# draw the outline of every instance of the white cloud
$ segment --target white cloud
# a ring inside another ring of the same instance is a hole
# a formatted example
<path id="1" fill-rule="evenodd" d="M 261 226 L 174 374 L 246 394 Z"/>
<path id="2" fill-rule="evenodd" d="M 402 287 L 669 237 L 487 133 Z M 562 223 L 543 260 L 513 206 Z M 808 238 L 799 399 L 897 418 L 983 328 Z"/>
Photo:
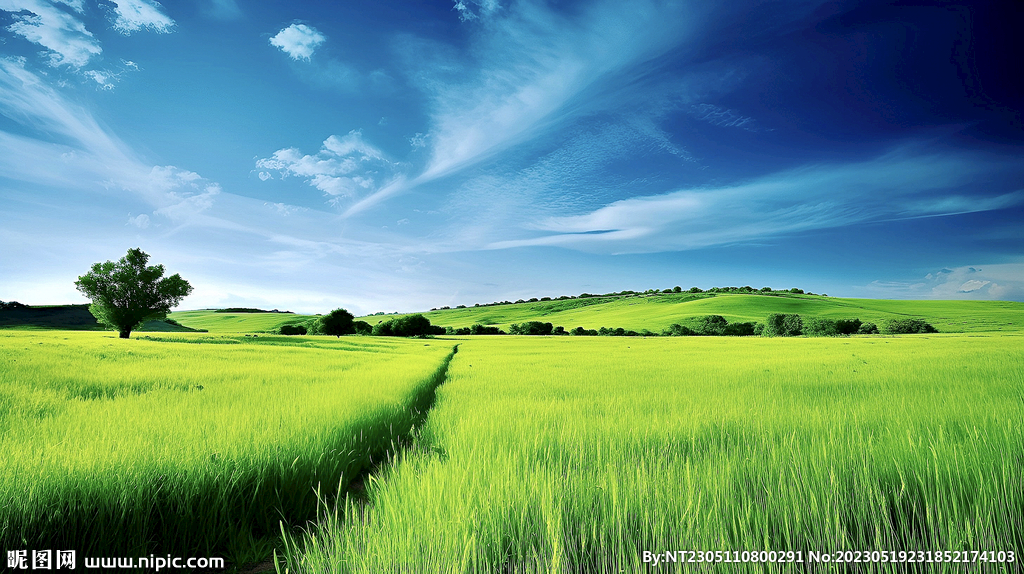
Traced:
<path id="1" fill-rule="evenodd" d="M 280 31 L 270 39 L 270 44 L 279 48 L 295 60 L 309 60 L 317 47 L 324 43 L 326 39 L 319 31 L 312 27 L 304 24 L 293 24 Z"/>
<path id="2" fill-rule="evenodd" d="M 866 287 L 870 294 L 877 297 L 894 296 L 906 298 L 954 300 L 961 299 L 1009 300 L 1024 301 L 1024 263 L 1019 262 L 986 265 L 964 266 L 942 269 L 936 272 L 927 274 L 923 279 L 915 281 L 875 281 Z"/>
<path id="3" fill-rule="evenodd" d="M 1018 192 L 974 199 L 971 207 L 959 201 L 951 201 L 952 190 L 985 174 L 1014 167 L 1011 160 L 976 157 L 968 154 L 920 155 L 902 149 L 871 161 L 842 165 L 816 165 L 783 172 L 745 183 L 726 187 L 687 189 L 659 195 L 619 200 L 584 214 L 543 218 L 529 225 L 541 235 L 526 239 L 501 241 L 492 244 L 493 249 L 532 245 L 553 245 L 598 252 L 627 253 L 683 250 L 759 239 L 789 233 L 836 227 L 867 221 L 908 218 L 990 210 L 1024 203 L 1024 195 Z"/>
<path id="4" fill-rule="evenodd" d="M 700 104 L 695 104 L 690 107 L 690 113 L 697 119 L 721 127 L 733 127 L 743 129 L 749 131 L 759 131 L 756 121 L 750 117 L 744 116 L 733 110 L 705 103 Z"/>
<path id="5" fill-rule="evenodd" d="M 500 7 L 498 0 L 455 0 L 453 9 L 457 11 L 460 19 L 464 22 L 488 17 L 494 14 Z"/>
<path id="6" fill-rule="evenodd" d="M 115 87 L 111 80 L 114 79 L 110 74 L 95 70 L 90 70 L 83 73 L 85 76 L 90 78 L 96 82 L 103 90 L 111 90 Z"/>
<path id="7" fill-rule="evenodd" d="M 92 33 L 88 31 L 82 21 L 71 14 L 43 0 L 0 0 L 0 9 L 11 13 L 13 23 L 6 28 L 11 32 L 45 48 L 51 66 L 67 65 L 76 68 L 84 67 L 91 58 L 101 53 L 102 49 Z M 81 2 L 68 1 L 63 3 L 78 11 L 82 11 Z"/>
<path id="8" fill-rule="evenodd" d="M 272 178 L 271 172 L 276 172 L 283 177 L 293 176 L 302 177 L 312 186 L 320 190 L 335 202 L 345 198 L 355 197 L 377 189 L 382 181 L 388 181 L 393 178 L 398 165 L 388 159 L 381 150 L 364 139 L 360 130 L 354 130 L 343 136 L 332 135 L 324 141 L 319 152 L 314 155 L 304 154 L 295 148 L 286 148 L 276 151 L 271 157 L 257 160 L 256 167 L 261 170 L 260 179 Z"/>
<path id="9" fill-rule="evenodd" d="M 133 217 L 129 213 L 128 223 L 125 225 L 130 225 L 142 229 L 148 228 L 150 224 L 150 220 L 149 216 L 145 214 L 141 214 L 137 216 Z"/>
<path id="10" fill-rule="evenodd" d="M 426 147 L 428 135 L 418 132 L 414 136 L 410 137 L 409 140 L 411 147 L 414 150 Z"/>
<path id="11" fill-rule="evenodd" d="M 161 5 L 157 2 L 149 0 L 111 0 L 115 5 L 114 10 L 116 14 L 116 18 L 113 24 L 114 29 L 126 35 L 144 29 L 148 29 L 158 33 L 169 33 L 176 23 L 160 11 Z"/>

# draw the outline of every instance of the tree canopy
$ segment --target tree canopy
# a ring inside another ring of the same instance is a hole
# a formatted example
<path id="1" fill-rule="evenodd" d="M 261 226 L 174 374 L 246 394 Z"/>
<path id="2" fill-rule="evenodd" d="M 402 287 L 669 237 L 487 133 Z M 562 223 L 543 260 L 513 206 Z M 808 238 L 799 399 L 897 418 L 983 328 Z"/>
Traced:
<path id="1" fill-rule="evenodd" d="M 353 322 L 354 316 L 345 309 L 338 308 L 325 315 L 319 319 L 320 327 L 319 331 L 325 335 L 332 335 L 339 337 L 342 335 L 351 334 L 356 332 Z"/>
<path id="2" fill-rule="evenodd" d="M 89 272 L 79 277 L 75 284 L 77 289 L 92 301 L 89 309 L 99 322 L 119 332 L 120 338 L 129 338 L 130 332 L 146 321 L 165 318 L 170 309 L 179 304 L 181 300 L 192 292 L 192 286 L 178 274 L 163 278 L 165 270 L 163 265 L 147 266 L 150 256 L 138 248 L 128 250 L 127 255 L 116 262 L 94 263 Z"/>

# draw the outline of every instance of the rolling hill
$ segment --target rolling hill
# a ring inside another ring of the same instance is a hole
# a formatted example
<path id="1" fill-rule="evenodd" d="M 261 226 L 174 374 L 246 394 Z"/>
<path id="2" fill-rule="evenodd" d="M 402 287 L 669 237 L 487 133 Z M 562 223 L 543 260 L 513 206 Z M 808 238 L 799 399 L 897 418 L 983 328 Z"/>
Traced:
<path id="1" fill-rule="evenodd" d="M 547 322 L 570 329 L 579 326 L 589 329 L 612 327 L 659 332 L 674 323 L 685 324 L 688 320 L 706 315 L 722 315 L 731 322 L 760 321 L 770 313 L 797 313 L 802 316 L 837 319 L 856 318 L 881 325 L 891 319 L 904 317 L 925 319 L 941 332 L 955 333 L 1024 331 L 1024 303 L 999 301 L 929 301 L 850 299 L 798 294 L 722 294 L 661 293 L 623 297 L 597 297 L 436 310 L 423 313 L 433 324 L 458 328 L 477 324 L 497 326 L 506 329 L 512 323 L 531 321 Z M 301 323 L 315 316 L 278 313 L 227 313 L 204 310 L 171 313 L 170 317 L 185 326 L 217 332 L 267 332 L 277 330 L 281 325 Z M 372 325 L 402 315 L 372 315 L 356 318 Z"/>

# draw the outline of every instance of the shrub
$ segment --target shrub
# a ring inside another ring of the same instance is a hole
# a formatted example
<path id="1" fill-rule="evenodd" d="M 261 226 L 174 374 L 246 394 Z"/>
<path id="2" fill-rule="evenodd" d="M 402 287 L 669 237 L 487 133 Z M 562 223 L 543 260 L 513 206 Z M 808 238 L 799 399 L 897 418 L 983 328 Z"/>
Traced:
<path id="1" fill-rule="evenodd" d="M 678 324 L 672 324 L 669 328 L 664 331 L 664 334 L 668 336 L 690 336 L 697 335 L 695 331 L 689 327 Z"/>
<path id="2" fill-rule="evenodd" d="M 719 315 L 707 315 L 697 319 L 693 328 L 697 335 L 708 336 L 720 336 L 725 334 L 726 327 L 728 323 L 724 317 Z"/>
<path id="3" fill-rule="evenodd" d="M 564 328 L 563 326 L 556 326 L 552 332 L 553 335 L 566 335 L 568 334 Z"/>
<path id="4" fill-rule="evenodd" d="M 354 333 L 353 320 L 353 315 L 346 310 L 341 308 L 331 311 L 330 313 L 319 318 L 321 332 L 326 335 L 332 335 L 338 337 L 342 335 Z"/>
<path id="5" fill-rule="evenodd" d="M 900 318 L 888 321 L 885 327 L 886 334 L 906 334 L 933 333 L 939 332 L 933 326 L 926 322 L 919 319 Z"/>
<path id="6" fill-rule="evenodd" d="M 371 334 L 374 336 L 394 336 L 393 320 L 389 320 L 377 324 L 372 327 Z"/>
<path id="7" fill-rule="evenodd" d="M 570 335 L 577 336 L 597 336 L 598 332 L 595 330 L 588 330 L 582 327 L 576 327 L 569 332 Z"/>
<path id="8" fill-rule="evenodd" d="M 835 336 L 839 333 L 836 328 L 836 321 L 830 319 L 818 318 L 809 318 L 803 325 L 803 335 L 814 337 Z"/>
<path id="9" fill-rule="evenodd" d="M 282 325 L 279 330 L 281 335 L 307 335 L 307 328 L 303 325 Z"/>
<path id="10" fill-rule="evenodd" d="M 501 335 L 506 333 L 502 331 L 497 327 L 491 326 L 486 326 L 478 324 L 474 324 L 470 329 L 470 335 Z"/>
<path id="11" fill-rule="evenodd" d="M 372 332 L 372 326 L 368 322 L 362 321 L 353 321 L 353 327 L 356 334 L 365 335 L 370 335 Z"/>
<path id="12" fill-rule="evenodd" d="M 843 335 L 850 335 L 858 333 L 862 324 L 860 320 L 856 318 L 852 319 L 844 319 L 836 320 L 836 329 L 838 334 Z"/>
<path id="13" fill-rule="evenodd" d="M 738 323 L 733 323 L 726 325 L 723 334 L 727 336 L 751 336 L 755 334 L 755 322 L 740 322 Z"/>
<path id="14" fill-rule="evenodd" d="M 509 334 L 518 335 L 548 335 L 552 334 L 553 326 L 551 323 L 544 323 L 537 321 L 530 321 L 525 323 L 509 325 Z"/>
<path id="15" fill-rule="evenodd" d="M 372 335 L 379 336 L 394 336 L 409 337 L 433 335 L 446 333 L 445 328 L 431 325 L 430 321 L 421 314 L 415 314 L 394 318 L 388 321 L 380 323 L 374 326 L 371 331 Z"/>
<path id="16" fill-rule="evenodd" d="M 877 326 L 873 323 L 863 323 L 858 329 L 857 334 L 879 334 L 879 330 Z"/>
<path id="17" fill-rule="evenodd" d="M 797 336 L 802 334 L 803 324 L 802 320 L 798 314 L 790 314 L 772 313 L 767 316 L 765 320 L 761 335 L 770 337 L 779 336 Z"/>

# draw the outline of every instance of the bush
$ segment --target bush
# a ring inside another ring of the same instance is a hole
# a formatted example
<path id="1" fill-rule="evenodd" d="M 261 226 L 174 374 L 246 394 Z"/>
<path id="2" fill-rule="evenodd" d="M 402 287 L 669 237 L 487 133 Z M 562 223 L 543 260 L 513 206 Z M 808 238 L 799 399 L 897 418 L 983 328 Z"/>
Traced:
<path id="1" fill-rule="evenodd" d="M 433 335 L 446 333 L 445 328 L 431 325 L 430 321 L 421 314 L 415 314 L 394 318 L 376 325 L 371 329 L 371 334 L 377 336 L 395 336 L 408 337 Z"/>
<path id="2" fill-rule="evenodd" d="M 368 322 L 362 321 L 353 321 L 353 327 L 356 334 L 363 335 L 370 335 L 372 332 L 372 326 Z"/>
<path id="3" fill-rule="evenodd" d="M 766 318 L 761 333 L 762 336 L 772 337 L 777 336 L 798 336 L 802 334 L 803 324 L 801 317 L 797 314 L 791 314 L 771 313 Z"/>
<path id="4" fill-rule="evenodd" d="M 319 330 L 323 335 L 332 335 L 338 337 L 342 335 L 356 333 L 353 324 L 353 315 L 346 310 L 340 308 L 332 311 L 330 313 L 319 318 L 320 327 Z"/>
<path id="5" fill-rule="evenodd" d="M 279 330 L 280 335 L 307 335 L 307 328 L 303 325 L 282 325 Z"/>
<path id="6" fill-rule="evenodd" d="M 552 332 L 553 335 L 566 335 L 568 334 L 564 328 L 563 326 L 556 326 Z"/>
<path id="7" fill-rule="evenodd" d="M 15 301 L 6 302 L 0 301 L 0 310 L 14 309 L 29 308 L 29 306 Z"/>
<path id="8" fill-rule="evenodd" d="M 879 330 L 877 326 L 873 323 L 863 323 L 858 329 L 857 334 L 879 334 Z"/>
<path id="9" fill-rule="evenodd" d="M 537 321 L 530 321 L 525 323 L 509 325 L 509 334 L 516 335 L 548 335 L 552 334 L 553 326 L 551 323 L 544 323 Z"/>
<path id="10" fill-rule="evenodd" d="M 577 336 L 597 336 L 598 332 L 595 330 L 588 330 L 582 327 L 576 327 L 569 332 L 570 335 Z"/>
<path id="11" fill-rule="evenodd" d="M 858 333 L 862 325 L 861 321 L 855 317 L 854 319 L 844 319 L 836 320 L 836 329 L 838 334 L 843 335 L 850 335 Z"/>
<path id="12" fill-rule="evenodd" d="M 838 332 L 836 326 L 836 321 L 830 319 L 816 318 L 811 318 L 803 324 L 803 335 L 814 337 L 833 336 L 837 336 Z"/>
<path id="13" fill-rule="evenodd" d="M 727 336 L 751 336 L 755 334 L 755 322 L 740 322 L 738 323 L 733 323 L 726 325 L 723 334 Z"/>
<path id="14" fill-rule="evenodd" d="M 690 336 L 697 335 L 695 331 L 689 327 L 678 324 L 673 324 L 668 328 L 663 333 L 668 336 Z"/>
<path id="15" fill-rule="evenodd" d="M 470 335 L 501 335 L 506 334 L 505 332 L 500 330 L 498 327 L 490 326 L 486 326 L 479 324 L 474 324 L 470 329 Z"/>
<path id="16" fill-rule="evenodd" d="M 934 333 L 938 332 L 935 328 L 923 320 L 902 318 L 889 320 L 885 327 L 885 333 L 890 334 L 907 334 L 930 333 Z"/>
<path id="17" fill-rule="evenodd" d="M 727 320 L 723 316 L 717 315 L 707 315 L 697 319 L 694 325 L 693 329 L 697 335 L 708 336 L 720 336 L 724 335 L 728 324 Z"/>

